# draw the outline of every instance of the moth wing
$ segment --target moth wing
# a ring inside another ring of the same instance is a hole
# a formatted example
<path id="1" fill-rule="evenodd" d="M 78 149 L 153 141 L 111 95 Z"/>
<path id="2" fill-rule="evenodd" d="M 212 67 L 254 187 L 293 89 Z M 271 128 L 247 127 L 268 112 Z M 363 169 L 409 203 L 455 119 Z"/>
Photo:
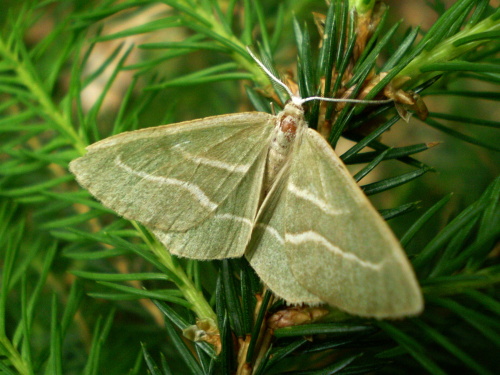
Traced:
<path id="1" fill-rule="evenodd" d="M 259 158 L 272 132 L 274 116 L 265 113 L 252 112 L 212 117 L 197 120 L 128 132 L 107 138 L 88 147 L 86 155 L 71 162 L 70 169 L 75 175 L 79 183 L 105 205 L 127 219 L 136 220 L 149 227 L 163 231 L 185 231 L 203 222 L 217 210 L 220 205 L 236 188 Z"/>
<path id="2" fill-rule="evenodd" d="M 262 187 L 264 167 L 266 162 L 267 148 L 264 148 L 252 167 L 231 193 L 219 206 L 213 215 L 208 218 L 202 223 L 184 232 L 153 230 L 153 232 L 171 253 L 179 256 L 202 260 L 213 259 L 221 259 L 242 256 L 250 239 L 260 199 Z"/>
<path id="3" fill-rule="evenodd" d="M 287 208 L 285 214 L 285 249 L 293 274 L 300 284 L 326 302 L 350 313 L 362 316 L 381 318 L 399 317 L 419 313 L 423 307 L 421 291 L 411 266 L 398 241 L 389 227 L 356 184 L 343 164 L 331 147 L 315 130 L 308 129 L 291 160 L 290 173 L 286 192 Z"/>
<path id="4" fill-rule="evenodd" d="M 275 294 L 291 304 L 299 304 L 303 303 L 318 304 L 323 302 L 317 296 L 311 293 L 299 284 L 290 269 L 284 247 L 285 243 L 284 233 L 285 225 L 286 202 L 282 193 L 285 191 L 288 169 L 286 165 L 276 179 L 276 183 L 268 194 L 259 211 L 249 245 L 246 250 L 245 255 L 250 264 L 267 287 Z"/>

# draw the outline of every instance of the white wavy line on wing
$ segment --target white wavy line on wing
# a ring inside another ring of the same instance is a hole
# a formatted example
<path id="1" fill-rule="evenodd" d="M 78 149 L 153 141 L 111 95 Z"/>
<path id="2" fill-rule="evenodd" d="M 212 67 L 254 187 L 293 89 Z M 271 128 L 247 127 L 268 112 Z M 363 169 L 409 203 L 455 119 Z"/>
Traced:
<path id="1" fill-rule="evenodd" d="M 347 213 L 349 212 L 345 210 L 339 210 L 334 208 L 325 201 L 318 197 L 314 195 L 310 192 L 299 188 L 295 185 L 289 181 L 288 186 L 288 191 L 297 197 L 301 198 L 308 201 L 312 203 L 324 212 L 330 215 L 335 216 Z"/>
<path id="2" fill-rule="evenodd" d="M 384 265 L 385 261 L 377 263 L 370 262 L 362 259 L 355 255 L 351 253 L 345 252 L 340 248 L 334 245 L 325 238 L 319 234 L 313 231 L 304 231 L 306 232 L 292 234 L 288 232 L 285 236 L 285 240 L 295 245 L 299 245 L 308 242 L 312 242 L 317 243 L 322 245 L 332 252 L 346 259 L 357 263 L 363 267 L 372 269 L 379 272 Z"/>
<path id="3" fill-rule="evenodd" d="M 195 197 L 200 204 L 201 205 L 210 209 L 210 210 L 214 210 L 219 206 L 215 202 L 211 201 L 204 191 L 196 185 L 188 182 L 172 178 L 165 177 L 152 175 L 142 171 L 138 171 L 133 169 L 124 163 L 118 155 L 115 159 L 115 164 L 129 173 L 142 178 L 149 181 L 160 183 L 178 187 L 185 190 Z"/>

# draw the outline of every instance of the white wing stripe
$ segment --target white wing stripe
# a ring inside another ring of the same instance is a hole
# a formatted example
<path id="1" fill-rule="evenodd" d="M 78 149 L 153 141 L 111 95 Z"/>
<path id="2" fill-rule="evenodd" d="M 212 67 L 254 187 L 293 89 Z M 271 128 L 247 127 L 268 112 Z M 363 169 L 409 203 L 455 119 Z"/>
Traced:
<path id="1" fill-rule="evenodd" d="M 226 170 L 230 172 L 234 172 L 243 174 L 247 173 L 251 166 L 252 165 L 236 164 L 232 164 L 221 161 L 211 159 L 202 157 L 195 156 L 185 152 L 182 153 L 187 156 L 188 159 L 193 161 L 197 163 L 206 165 L 220 169 Z"/>
<path id="2" fill-rule="evenodd" d="M 182 145 L 191 142 L 187 141 L 176 145 L 172 147 L 178 149 L 186 159 L 190 160 L 198 164 L 206 165 L 220 169 L 226 170 L 230 172 L 234 172 L 244 174 L 246 174 L 252 165 L 250 164 L 235 164 L 227 163 L 222 161 L 198 156 L 191 154 L 183 149 Z"/>
<path id="3" fill-rule="evenodd" d="M 305 232 L 293 234 L 287 233 L 285 236 L 286 241 L 295 245 L 299 245 L 306 242 L 313 242 L 318 243 L 322 245 L 332 252 L 346 259 L 357 263 L 363 267 L 372 269 L 378 271 L 382 268 L 385 262 L 375 263 L 363 260 L 351 253 L 347 253 L 343 251 L 339 247 L 335 246 L 322 236 L 314 231 L 305 231 Z"/>
<path id="4" fill-rule="evenodd" d="M 267 232 L 271 234 L 282 246 L 285 242 L 283 238 L 275 228 L 269 225 L 262 223 L 256 223 L 255 226 L 257 228 L 262 228 Z"/>
<path id="5" fill-rule="evenodd" d="M 310 192 L 299 188 L 290 181 L 288 184 L 288 191 L 297 197 L 301 198 L 310 202 L 316 206 L 321 210 L 327 214 L 333 216 L 337 216 L 343 214 L 348 213 L 348 211 L 335 209 L 329 205 L 326 201 L 314 195 Z"/>
<path id="6" fill-rule="evenodd" d="M 159 183 L 176 186 L 187 191 L 196 198 L 201 205 L 210 209 L 211 210 L 215 210 L 218 206 L 217 204 L 210 200 L 210 198 L 205 194 L 203 190 L 196 185 L 188 182 L 172 178 L 168 178 L 160 176 L 151 175 L 142 171 L 137 171 L 129 167 L 129 166 L 122 162 L 119 154 L 115 159 L 115 164 L 129 173 L 137 176 L 149 181 L 157 182 Z"/>
<path id="7" fill-rule="evenodd" d="M 251 227 L 253 227 L 253 221 L 247 218 L 239 216 L 234 215 L 232 214 L 226 213 L 224 214 L 218 214 L 214 216 L 214 219 L 228 219 L 241 222 L 246 224 L 250 226 Z"/>

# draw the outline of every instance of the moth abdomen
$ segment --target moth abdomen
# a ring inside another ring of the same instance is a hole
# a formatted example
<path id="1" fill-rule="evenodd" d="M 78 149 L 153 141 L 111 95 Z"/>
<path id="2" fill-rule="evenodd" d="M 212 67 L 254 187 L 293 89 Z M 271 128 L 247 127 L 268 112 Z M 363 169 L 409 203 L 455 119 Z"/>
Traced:
<path id="1" fill-rule="evenodd" d="M 306 126 L 305 120 L 304 120 L 302 107 L 290 102 L 285 107 L 276 117 L 276 121 L 267 156 L 264 182 L 263 189 L 265 196 L 275 181 L 277 176 L 284 166 L 290 155 L 296 141 L 297 135 L 301 133 Z"/>

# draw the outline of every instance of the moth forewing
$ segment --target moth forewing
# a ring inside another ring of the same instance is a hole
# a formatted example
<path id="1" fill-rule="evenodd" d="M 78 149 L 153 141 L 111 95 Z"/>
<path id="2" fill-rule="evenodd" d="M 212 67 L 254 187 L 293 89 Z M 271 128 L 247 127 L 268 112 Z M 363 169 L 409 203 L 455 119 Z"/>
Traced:
<path id="1" fill-rule="evenodd" d="M 315 130 L 309 129 L 291 159 L 286 195 L 287 207 L 284 219 L 285 224 L 285 250 L 293 275 L 302 286 L 326 302 L 348 312 L 358 315 L 377 318 L 398 317 L 417 314 L 423 309 L 422 295 L 413 271 L 399 243 L 389 227 L 373 207 L 328 143 Z"/>
<path id="2" fill-rule="evenodd" d="M 215 212 L 201 224 L 183 232 L 152 230 L 169 251 L 178 256 L 201 260 L 231 258 L 243 256 L 254 227 L 254 222 L 260 202 L 260 191 L 262 190 L 263 174 L 266 160 L 267 148 L 263 147 L 261 153 L 245 176 L 227 198 L 223 201 Z"/>
<path id="3" fill-rule="evenodd" d="M 264 113 L 251 112 L 213 117 L 119 134 L 89 146 L 87 154 L 71 162 L 70 169 L 81 185 L 87 189 L 106 206 L 112 209 L 125 218 L 138 221 L 150 228 L 164 231 L 183 232 L 199 225 L 209 218 L 236 188 L 257 161 L 269 140 L 274 116 Z"/>

